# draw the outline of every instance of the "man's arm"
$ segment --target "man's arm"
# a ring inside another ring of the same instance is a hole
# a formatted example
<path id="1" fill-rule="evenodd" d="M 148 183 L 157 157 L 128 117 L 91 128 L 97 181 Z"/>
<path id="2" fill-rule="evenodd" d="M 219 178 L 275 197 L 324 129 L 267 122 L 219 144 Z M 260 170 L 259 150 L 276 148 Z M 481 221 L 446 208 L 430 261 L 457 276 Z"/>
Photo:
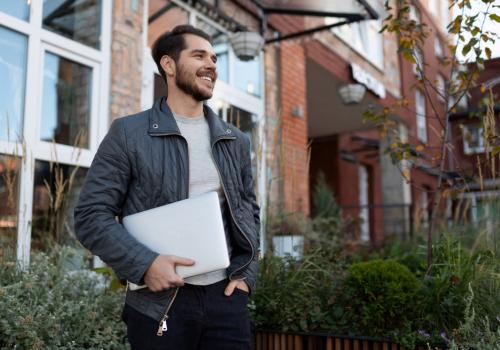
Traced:
<path id="1" fill-rule="evenodd" d="M 126 197 L 131 175 L 131 166 L 127 153 L 126 137 L 122 119 L 117 119 L 112 124 L 109 131 L 99 147 L 88 173 L 74 213 L 76 235 L 82 244 L 94 254 L 98 256 L 114 270 L 120 279 L 126 279 L 137 284 L 142 283 L 143 276 L 158 254 L 152 251 L 133 238 L 115 218 L 121 215 L 121 208 Z"/>
<path id="2" fill-rule="evenodd" d="M 255 253 L 251 262 L 245 269 L 241 271 L 241 277 L 243 277 L 251 292 L 255 286 L 258 269 L 258 261 L 260 253 L 260 208 L 257 202 L 254 188 L 254 184 L 252 172 L 251 155 L 251 147 L 249 138 L 245 138 L 245 141 L 242 146 L 242 165 L 241 172 L 244 192 L 246 196 L 250 201 L 252 205 L 252 211 L 255 224 L 255 233 L 257 245 L 255 248 Z"/>

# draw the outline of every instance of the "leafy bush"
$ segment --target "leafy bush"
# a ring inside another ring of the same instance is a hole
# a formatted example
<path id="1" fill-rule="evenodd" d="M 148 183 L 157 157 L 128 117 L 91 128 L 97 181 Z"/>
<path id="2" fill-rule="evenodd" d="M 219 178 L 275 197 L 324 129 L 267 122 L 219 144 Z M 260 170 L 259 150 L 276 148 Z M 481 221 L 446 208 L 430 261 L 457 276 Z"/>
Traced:
<path id="1" fill-rule="evenodd" d="M 339 316 L 347 321 L 345 331 L 352 334 L 371 336 L 388 337 L 400 339 L 403 334 L 411 330 L 411 321 L 418 306 L 418 293 L 421 287 L 420 283 L 407 267 L 393 260 L 374 260 L 353 264 L 347 271 L 347 275 L 337 289 L 337 299 L 343 307 L 343 312 Z"/>
<path id="2" fill-rule="evenodd" d="M 469 296 L 466 301 L 465 320 L 461 323 L 459 328 L 454 331 L 453 336 L 450 342 L 450 350 L 468 350 L 472 349 L 489 350 L 500 350 L 500 329 L 499 325 L 500 321 L 498 317 L 491 322 L 489 316 L 485 316 L 482 318 L 478 318 L 472 305 L 475 298 L 471 285 L 469 285 Z"/>
<path id="3" fill-rule="evenodd" d="M 127 349 L 124 325 L 119 318 L 124 294 L 107 290 L 107 280 L 101 275 L 88 270 L 70 270 L 67 262 L 74 258 L 74 250 L 63 249 L 49 255 L 40 254 L 33 257 L 30 268 L 26 271 L 20 272 L 13 263 L 0 263 L 0 336 L 0 349 Z"/>
<path id="4" fill-rule="evenodd" d="M 329 329 L 331 322 L 329 317 L 327 304 L 332 293 L 333 281 L 340 269 L 332 264 L 321 254 L 317 252 L 311 252 L 303 257 L 302 261 L 298 262 L 291 258 L 285 259 L 267 255 L 260 262 L 260 272 L 256 287 L 251 299 L 249 306 L 254 326 L 261 329 L 275 329 L 285 331 L 307 331 L 321 329 Z"/>
<path id="5" fill-rule="evenodd" d="M 436 241 L 434 248 L 434 263 L 430 275 L 423 277 L 425 287 L 422 292 L 423 299 L 419 319 L 417 320 L 419 328 L 443 331 L 449 335 L 463 322 L 469 285 L 475 290 L 477 295 L 472 302 L 472 306 L 481 317 L 488 317 L 494 320 L 500 313 L 500 266 L 498 257 L 495 252 L 481 246 L 480 242 L 482 239 L 481 235 L 476 233 L 476 240 L 472 248 L 467 248 L 462 242 L 462 238 L 456 234 L 443 234 Z"/>

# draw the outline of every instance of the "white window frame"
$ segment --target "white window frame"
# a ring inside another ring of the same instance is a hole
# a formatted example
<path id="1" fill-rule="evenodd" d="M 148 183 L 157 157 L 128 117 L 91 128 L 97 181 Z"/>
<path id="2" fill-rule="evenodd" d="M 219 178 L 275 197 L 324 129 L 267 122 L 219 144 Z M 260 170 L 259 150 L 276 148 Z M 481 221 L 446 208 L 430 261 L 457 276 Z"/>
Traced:
<path id="1" fill-rule="evenodd" d="M 234 63 L 236 56 L 230 45 L 228 45 L 228 63 L 229 67 L 228 76 L 228 83 L 218 79 L 215 86 L 212 98 L 206 103 L 216 111 L 220 104 L 227 104 L 247 111 L 257 116 L 256 124 L 257 130 L 257 139 L 261 146 L 262 155 L 257 164 L 257 178 L 253 180 L 257 183 L 257 199 L 261 208 L 261 222 L 265 223 L 266 204 L 265 199 L 267 195 L 266 178 L 266 156 L 267 148 L 265 134 L 265 105 L 264 56 L 262 52 L 259 57 L 260 61 L 260 97 L 248 93 L 239 89 L 234 86 L 234 76 L 236 73 L 234 69 Z M 145 21 L 143 35 L 144 51 L 143 49 L 144 58 L 141 100 L 141 105 L 144 110 L 149 109 L 154 101 L 154 74 L 159 74 L 158 69 L 151 55 L 151 51 L 147 42 L 147 21 Z M 226 29 L 203 14 L 185 3 L 177 0 L 168 0 L 182 8 L 188 12 L 188 23 L 196 27 L 196 18 L 199 17 L 222 32 L 230 34 Z M 261 229 L 262 235 L 260 248 L 263 253 L 265 250 L 265 228 L 262 223 Z M 148 0 L 145 0 L 145 14 L 148 14 L 147 8 Z M 223 120 L 227 121 L 227 118 L 223 116 Z"/>
<path id="2" fill-rule="evenodd" d="M 370 20 L 368 21 L 355 22 L 338 27 L 331 28 L 331 32 L 344 43 L 360 55 L 375 67 L 380 70 L 384 70 L 384 36 L 379 32 L 382 27 L 382 20 Z M 368 51 L 372 51 L 372 49 L 367 47 L 369 39 L 368 34 L 368 30 L 372 30 L 377 34 L 380 41 L 379 50 L 380 48 L 380 55 L 379 59 L 370 59 L 372 58 Z M 330 18 L 325 18 L 325 24 L 328 25 L 342 21 L 337 18 Z M 362 42 L 358 44 L 353 38 L 355 31 L 360 31 L 361 40 Z"/>
<path id="3" fill-rule="evenodd" d="M 360 227 L 360 240 L 367 243 L 370 239 L 370 224 L 369 201 L 369 172 L 367 166 L 359 163 L 358 168 L 358 187 L 359 191 L 358 198 L 360 211 L 359 216 L 361 220 Z"/>
<path id="4" fill-rule="evenodd" d="M 412 68 L 413 74 L 418 77 L 419 77 L 423 76 L 424 72 L 424 59 L 422 51 L 419 47 L 415 47 L 413 52 L 413 56 L 416 62 L 412 64 Z"/>
<path id="5" fill-rule="evenodd" d="M 483 135 L 484 131 L 483 127 L 482 127 L 478 125 L 464 125 L 463 128 L 463 150 L 465 154 L 469 155 L 481 153 L 484 153 L 486 149 L 485 144 L 484 136 Z M 470 145 L 468 140 L 467 133 L 472 134 L 472 129 L 476 129 L 479 134 L 479 144 L 478 146 L 474 146 Z"/>
<path id="6" fill-rule="evenodd" d="M 28 36 L 28 42 L 23 121 L 23 140 L 19 142 L 8 142 L 0 141 L 0 153 L 7 155 L 22 156 L 22 161 L 19 176 L 18 218 L 17 241 L 17 260 L 23 268 L 29 264 L 31 247 L 31 227 L 33 203 L 34 167 L 36 161 L 55 161 L 57 156 L 58 163 L 76 166 L 89 167 L 99 144 L 106 132 L 109 124 L 109 95 L 111 44 L 112 1 L 101 0 L 101 12 L 100 49 L 96 49 L 62 36 L 42 27 L 43 1 L 31 1 L 29 20 L 25 21 L 0 12 L 0 24 L 6 28 Z M 89 133 L 89 149 L 78 149 L 71 146 L 40 141 L 41 105 L 43 93 L 43 64 L 45 50 L 57 55 L 88 66 L 92 68 L 92 96 L 91 115 Z"/>
<path id="7" fill-rule="evenodd" d="M 444 56 L 444 52 L 442 43 L 439 37 L 436 35 L 434 38 L 434 50 L 436 57 L 441 58 L 441 60 Z"/>
<path id="8" fill-rule="evenodd" d="M 443 103 L 445 102 L 446 86 L 446 80 L 442 74 L 438 73 L 436 80 L 436 88 L 439 93 L 437 95 L 440 102 Z"/>
<path id="9" fill-rule="evenodd" d="M 418 89 L 416 89 L 415 94 L 415 110 L 417 130 L 417 137 L 421 142 L 426 143 L 428 138 L 427 137 L 427 123 L 426 114 L 425 95 Z"/>

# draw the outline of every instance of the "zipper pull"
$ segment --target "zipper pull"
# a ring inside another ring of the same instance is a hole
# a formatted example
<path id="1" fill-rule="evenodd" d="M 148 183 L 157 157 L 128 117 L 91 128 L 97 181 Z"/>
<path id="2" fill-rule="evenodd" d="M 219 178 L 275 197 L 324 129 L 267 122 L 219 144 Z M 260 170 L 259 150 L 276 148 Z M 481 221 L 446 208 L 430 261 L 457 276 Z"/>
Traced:
<path id="1" fill-rule="evenodd" d="M 160 324 L 157 332 L 157 336 L 162 336 L 165 331 L 167 331 L 167 324 L 166 319 L 163 319 Z"/>

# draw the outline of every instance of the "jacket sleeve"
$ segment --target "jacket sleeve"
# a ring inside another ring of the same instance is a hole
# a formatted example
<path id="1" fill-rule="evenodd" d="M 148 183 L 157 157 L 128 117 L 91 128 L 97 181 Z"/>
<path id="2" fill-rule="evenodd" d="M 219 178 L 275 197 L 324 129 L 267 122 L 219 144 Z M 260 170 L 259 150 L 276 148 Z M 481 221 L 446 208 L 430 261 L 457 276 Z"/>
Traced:
<path id="1" fill-rule="evenodd" d="M 246 142 L 242 146 L 242 169 L 241 167 L 242 175 L 243 189 L 246 196 L 250 201 L 252 205 L 252 209 L 255 226 L 255 238 L 254 242 L 256 242 L 255 250 L 252 262 L 240 273 L 245 279 L 250 289 L 253 290 L 255 286 L 258 272 L 258 262 L 260 255 L 260 231 L 261 227 L 260 218 L 260 208 L 257 202 L 254 188 L 254 184 L 252 172 L 251 156 L 251 147 L 249 138 L 245 138 Z"/>
<path id="2" fill-rule="evenodd" d="M 112 124 L 108 133 L 100 145 L 89 170 L 74 212 L 76 236 L 85 247 L 98 256 L 113 269 L 120 279 L 126 279 L 134 283 L 141 283 L 144 274 L 158 254 L 147 248 L 130 235 L 116 219 L 122 215 L 121 209 L 127 193 L 131 174 L 131 167 L 127 152 L 126 137 L 122 119 L 117 119 Z"/>

